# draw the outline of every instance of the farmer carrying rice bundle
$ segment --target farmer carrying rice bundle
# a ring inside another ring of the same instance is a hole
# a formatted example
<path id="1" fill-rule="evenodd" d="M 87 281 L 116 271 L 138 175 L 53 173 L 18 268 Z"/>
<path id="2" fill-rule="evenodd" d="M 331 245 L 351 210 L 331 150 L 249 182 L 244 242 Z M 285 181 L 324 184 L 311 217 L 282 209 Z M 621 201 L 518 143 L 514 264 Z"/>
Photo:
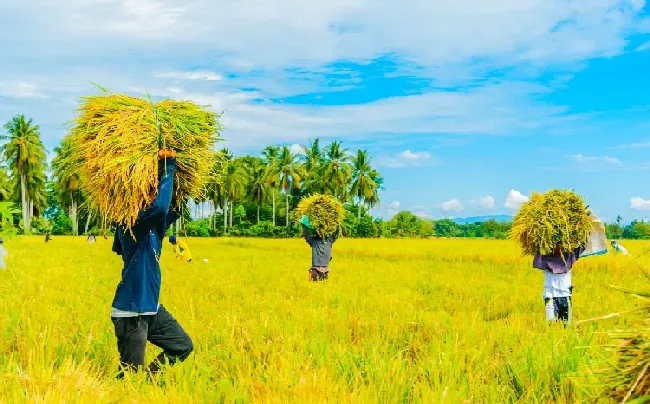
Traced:
<path id="1" fill-rule="evenodd" d="M 544 194 L 533 193 L 529 201 L 523 204 L 514 219 L 510 237 L 519 242 L 525 255 L 534 255 L 533 267 L 543 271 L 545 277 L 543 297 L 546 306 L 546 321 L 561 320 L 566 325 L 570 324 L 572 315 L 571 299 L 573 288 L 571 276 L 571 269 L 578 259 L 587 256 L 607 253 L 607 247 L 604 227 L 597 217 L 590 214 L 581 197 L 570 191 L 552 190 Z"/>
<path id="2" fill-rule="evenodd" d="M 295 214 L 301 226 L 303 236 L 312 249 L 312 263 L 309 271 L 311 281 L 318 281 L 327 279 L 330 270 L 329 266 L 332 256 L 332 245 L 338 239 L 340 232 L 340 226 L 343 221 L 345 212 L 342 204 L 337 200 L 330 196 L 315 194 L 302 200 L 297 207 Z"/>
<path id="3" fill-rule="evenodd" d="M 161 279 L 159 260 L 165 233 L 180 216 L 180 211 L 189 197 L 198 196 L 208 175 L 212 153 L 211 148 L 218 139 L 219 126 L 215 114 L 190 102 L 162 101 L 156 104 L 128 96 L 110 94 L 84 98 L 68 139 L 72 147 L 68 157 L 81 177 L 89 206 L 104 213 L 109 221 L 117 224 L 112 251 L 122 256 L 124 264 L 122 275 L 113 300 L 111 318 L 115 327 L 121 366 L 119 378 L 128 370 L 137 370 L 144 365 L 147 340 L 164 350 L 147 368 L 147 372 L 155 375 L 164 364 L 185 360 L 193 349 L 192 341 L 180 325 L 159 302 Z"/>

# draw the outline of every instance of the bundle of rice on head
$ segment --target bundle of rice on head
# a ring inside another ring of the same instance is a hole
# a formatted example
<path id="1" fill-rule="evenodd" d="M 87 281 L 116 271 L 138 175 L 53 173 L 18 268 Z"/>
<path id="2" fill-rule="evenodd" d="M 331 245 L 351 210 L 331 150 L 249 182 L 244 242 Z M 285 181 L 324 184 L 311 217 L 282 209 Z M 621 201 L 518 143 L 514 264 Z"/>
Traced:
<path id="1" fill-rule="evenodd" d="M 345 216 L 345 211 L 342 203 L 333 197 L 328 195 L 315 194 L 302 199 L 299 203 L 294 213 L 298 223 L 312 230 L 321 237 L 331 236 L 339 230 Z"/>
<path id="2" fill-rule="evenodd" d="M 583 199 L 572 191 L 554 189 L 543 194 L 539 193 L 533 193 L 529 201 L 523 204 L 514 219 L 509 238 L 519 241 L 524 255 L 534 255 L 539 252 L 542 256 L 555 254 L 562 255 L 570 253 L 579 247 L 584 247 L 587 243 L 593 224 Z"/>
<path id="3" fill-rule="evenodd" d="M 108 221 L 121 224 L 130 229 L 134 224 L 140 211 L 148 206 L 152 194 L 157 190 L 159 178 L 158 150 L 165 148 L 176 151 L 176 172 L 174 180 L 174 200 L 179 208 L 188 197 L 199 198 L 204 191 L 214 156 L 213 147 L 220 137 L 219 115 L 209 110 L 207 106 L 200 106 L 188 101 L 163 100 L 155 104 L 149 100 L 111 93 L 103 89 L 104 94 L 82 98 L 77 117 L 66 140 L 70 142 L 72 150 L 69 155 L 81 176 L 89 205 L 106 215 Z"/>

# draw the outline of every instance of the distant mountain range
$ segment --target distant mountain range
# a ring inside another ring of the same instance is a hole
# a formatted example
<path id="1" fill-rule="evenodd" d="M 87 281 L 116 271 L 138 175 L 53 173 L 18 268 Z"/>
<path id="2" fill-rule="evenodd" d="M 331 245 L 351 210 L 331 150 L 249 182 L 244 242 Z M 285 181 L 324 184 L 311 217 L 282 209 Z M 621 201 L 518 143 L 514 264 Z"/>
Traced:
<path id="1" fill-rule="evenodd" d="M 466 224 L 471 223 L 484 222 L 488 221 L 492 219 L 496 220 L 498 222 L 510 222 L 513 220 L 513 216 L 507 215 L 496 215 L 492 216 L 478 216 L 463 218 L 457 218 L 451 219 L 455 222 L 459 224 Z"/>

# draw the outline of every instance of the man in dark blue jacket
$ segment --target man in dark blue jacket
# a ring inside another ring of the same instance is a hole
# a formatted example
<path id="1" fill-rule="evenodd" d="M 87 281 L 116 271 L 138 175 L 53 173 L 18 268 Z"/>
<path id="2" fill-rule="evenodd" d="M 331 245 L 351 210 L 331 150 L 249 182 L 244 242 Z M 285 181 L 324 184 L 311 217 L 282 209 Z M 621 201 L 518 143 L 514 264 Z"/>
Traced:
<path id="1" fill-rule="evenodd" d="M 120 358 L 121 370 L 117 378 L 122 378 L 124 370 L 135 370 L 144 365 L 146 346 L 147 341 L 163 349 L 156 359 L 146 368 L 153 375 L 160 370 L 161 365 L 174 363 L 185 360 L 193 350 L 193 344 L 190 338 L 180 325 L 159 302 L 161 283 L 161 274 L 159 262 L 163 239 L 166 231 L 179 217 L 178 213 L 170 209 L 172 202 L 174 171 L 176 166 L 175 152 L 171 150 L 162 150 L 158 153 L 159 163 L 159 184 L 157 192 L 150 196 L 150 205 L 140 212 L 136 222 L 130 231 L 125 229 L 122 224 L 117 227 L 113 247 L 114 252 L 122 256 L 124 264 L 121 280 L 117 288 L 112 307 L 111 319 L 114 324 Z"/>
<path id="2" fill-rule="evenodd" d="M 338 238 L 338 232 L 336 232 L 330 236 L 320 237 L 303 224 L 303 236 L 311 248 L 312 250 L 312 263 L 309 271 L 311 281 L 321 281 L 327 279 L 330 270 L 329 265 L 332 258 L 332 248 L 333 244 Z"/>

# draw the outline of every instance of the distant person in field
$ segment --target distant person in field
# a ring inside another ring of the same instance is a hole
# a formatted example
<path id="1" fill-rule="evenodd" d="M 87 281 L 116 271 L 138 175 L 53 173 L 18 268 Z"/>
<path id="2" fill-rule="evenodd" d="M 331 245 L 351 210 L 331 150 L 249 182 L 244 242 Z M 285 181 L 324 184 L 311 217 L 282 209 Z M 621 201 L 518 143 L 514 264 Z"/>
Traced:
<path id="1" fill-rule="evenodd" d="M 612 240 L 611 243 L 612 246 L 617 253 L 621 253 L 626 256 L 628 256 L 630 255 L 628 251 L 621 245 L 615 240 Z"/>
<path id="2" fill-rule="evenodd" d="M 585 249 L 581 246 L 568 254 L 561 255 L 560 253 L 549 255 L 536 254 L 533 261 L 533 267 L 544 271 L 545 278 L 543 296 L 545 303 L 546 321 L 562 321 L 565 326 L 570 324 L 572 319 L 572 293 L 573 289 L 571 275 L 572 266 L 576 263 Z"/>
<path id="3" fill-rule="evenodd" d="M 181 259 L 188 262 L 192 261 L 191 253 L 189 248 L 185 242 L 177 239 L 176 235 L 172 235 L 169 237 L 169 241 L 176 255 L 176 258 Z"/>
<path id="4" fill-rule="evenodd" d="M 87 239 L 87 242 L 91 244 L 95 243 L 96 239 L 95 235 L 92 233 L 91 232 Z"/>
<path id="5" fill-rule="evenodd" d="M 45 236 L 45 243 L 49 243 L 47 242 L 51 241 L 51 237 L 49 233 L 48 232 Z"/>
<path id="6" fill-rule="evenodd" d="M 136 222 L 130 232 L 121 225 L 117 227 L 112 251 L 122 256 L 124 263 L 121 280 L 117 288 L 112 305 L 111 319 L 114 324 L 121 364 L 118 378 L 123 378 L 124 371 L 137 370 L 145 364 L 145 354 L 147 341 L 163 349 L 156 359 L 147 366 L 146 370 L 151 375 L 158 373 L 165 363 L 172 365 L 187 358 L 193 350 L 193 342 L 181 326 L 159 301 L 161 282 L 161 274 L 159 259 L 165 232 L 179 217 L 178 213 L 171 210 L 174 173 L 176 166 L 175 152 L 171 150 L 162 150 L 158 152 L 159 164 L 158 174 L 160 179 L 157 191 L 151 193 L 148 207 L 140 212 Z"/>
<path id="7" fill-rule="evenodd" d="M 338 239 L 338 232 L 331 236 L 321 237 L 317 235 L 314 231 L 310 229 L 303 223 L 302 226 L 303 232 L 303 236 L 308 244 L 310 245 L 312 252 L 312 257 L 311 266 L 309 271 L 311 281 L 320 281 L 328 279 L 328 275 L 330 271 L 329 265 L 332 258 L 332 249 L 333 243 Z"/>
<path id="8" fill-rule="evenodd" d="M 6 270 L 6 265 L 5 258 L 8 254 L 8 252 L 4 247 L 4 238 L 0 238 L 0 269 L 5 270 Z"/>

